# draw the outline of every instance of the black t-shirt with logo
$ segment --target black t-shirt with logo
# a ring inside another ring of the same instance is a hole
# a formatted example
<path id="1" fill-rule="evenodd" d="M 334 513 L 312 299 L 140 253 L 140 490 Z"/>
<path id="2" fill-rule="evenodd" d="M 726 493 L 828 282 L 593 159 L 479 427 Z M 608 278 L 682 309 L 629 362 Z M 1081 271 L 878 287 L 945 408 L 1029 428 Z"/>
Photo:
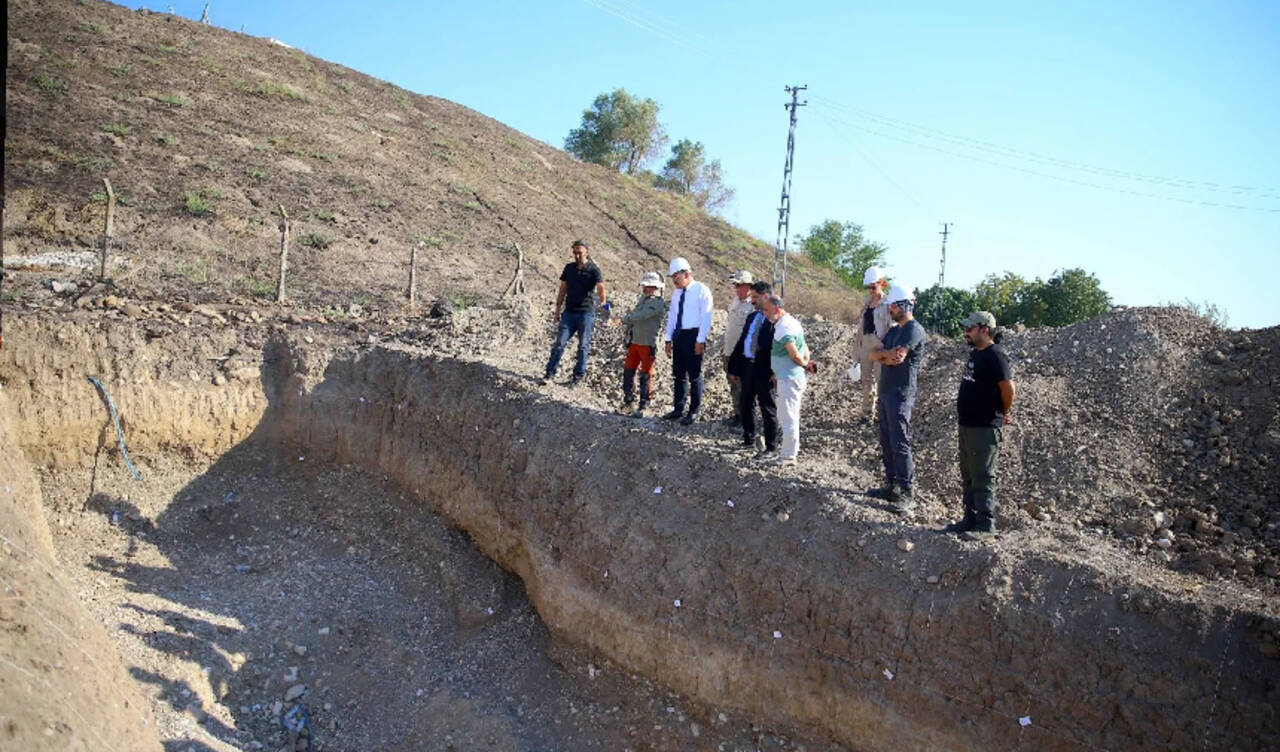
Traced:
<path id="1" fill-rule="evenodd" d="M 579 268 L 576 262 L 572 262 L 566 265 L 559 279 L 565 282 L 567 286 L 564 311 L 578 313 L 594 312 L 595 301 L 593 295 L 596 286 L 603 281 L 602 273 L 598 266 L 591 260 L 587 260 L 583 267 Z"/>
<path id="2" fill-rule="evenodd" d="M 993 344 L 982 350 L 971 349 L 960 385 L 957 404 L 959 426 L 988 426 L 999 427 L 1003 425 L 1003 409 L 998 383 L 1011 380 L 1011 370 L 1007 357 L 998 345 Z"/>

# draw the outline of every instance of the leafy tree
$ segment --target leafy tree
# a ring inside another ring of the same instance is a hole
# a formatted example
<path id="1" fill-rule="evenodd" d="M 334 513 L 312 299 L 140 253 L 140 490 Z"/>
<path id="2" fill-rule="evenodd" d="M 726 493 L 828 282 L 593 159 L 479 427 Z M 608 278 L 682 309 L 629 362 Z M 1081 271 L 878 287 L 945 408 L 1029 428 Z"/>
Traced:
<path id="1" fill-rule="evenodd" d="M 709 210 L 720 208 L 732 199 L 734 191 L 723 184 L 720 162 L 716 160 L 707 163 L 703 143 L 682 139 L 672 147 L 672 155 L 655 182 L 656 186 L 677 194 L 689 196 L 698 207 Z"/>
<path id="2" fill-rule="evenodd" d="M 990 275 L 975 287 L 976 304 L 980 309 L 992 312 L 1000 323 L 1021 322 L 1028 326 L 1062 326 L 1105 313 L 1111 307 L 1110 295 L 1102 290 L 1097 277 L 1078 268 L 1060 271 L 1047 281 L 1037 280 L 1028 281 L 1018 275 L 1008 272 L 1000 276 Z"/>
<path id="3" fill-rule="evenodd" d="M 808 234 L 797 239 L 801 248 L 815 263 L 829 268 L 836 272 L 845 284 L 854 289 L 860 288 L 865 270 L 874 265 L 883 265 L 888 248 L 885 244 L 865 239 L 862 225 L 851 222 L 842 223 L 835 220 L 827 220 L 811 228 Z"/>
<path id="4" fill-rule="evenodd" d="M 1020 276 L 1011 272 L 1007 272 L 1000 276 L 989 275 L 974 287 L 976 309 L 990 311 L 1001 322 L 1015 314 L 1032 292 L 1033 284 Z"/>
<path id="5" fill-rule="evenodd" d="M 1060 271 L 1043 284 L 1040 294 L 1044 303 L 1045 313 L 1044 324 L 1051 326 L 1063 326 L 1106 313 L 1111 307 L 1111 296 L 1103 290 L 1097 277 L 1079 268 Z"/>
<path id="6" fill-rule="evenodd" d="M 936 284 L 918 294 L 913 315 L 928 329 L 950 337 L 959 336 L 963 330 L 959 323 L 970 313 L 979 309 L 974 293 L 962 289 L 947 287 L 940 287 Z"/>
<path id="7" fill-rule="evenodd" d="M 566 150 L 581 160 L 603 165 L 619 172 L 634 173 L 666 143 L 666 136 L 657 120 L 659 105 L 654 99 L 637 99 L 620 87 L 611 93 L 597 96 L 590 109 L 583 111 L 581 127 L 571 130 L 565 141 Z"/>

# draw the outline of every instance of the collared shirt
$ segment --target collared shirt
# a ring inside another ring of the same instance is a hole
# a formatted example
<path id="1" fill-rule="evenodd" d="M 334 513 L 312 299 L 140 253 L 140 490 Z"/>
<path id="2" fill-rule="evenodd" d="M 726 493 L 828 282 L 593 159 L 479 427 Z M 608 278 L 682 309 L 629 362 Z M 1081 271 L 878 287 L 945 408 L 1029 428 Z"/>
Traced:
<path id="1" fill-rule="evenodd" d="M 749 325 L 743 343 L 743 353 L 745 358 L 749 360 L 753 360 L 755 355 L 756 347 L 756 340 L 761 323 L 764 319 L 764 314 L 756 310 L 751 317 Z"/>
<path id="2" fill-rule="evenodd" d="M 714 304 L 711 291 L 704 283 L 692 281 L 683 289 L 678 289 L 674 291 L 669 305 L 665 336 L 666 341 L 672 341 L 676 329 L 697 329 L 697 343 L 705 343 L 710 331 Z"/>
<path id="3" fill-rule="evenodd" d="M 725 356 L 731 355 L 740 337 L 747 318 L 755 309 L 749 297 L 745 299 L 739 299 L 735 297 L 727 310 L 726 327 L 722 351 Z"/>

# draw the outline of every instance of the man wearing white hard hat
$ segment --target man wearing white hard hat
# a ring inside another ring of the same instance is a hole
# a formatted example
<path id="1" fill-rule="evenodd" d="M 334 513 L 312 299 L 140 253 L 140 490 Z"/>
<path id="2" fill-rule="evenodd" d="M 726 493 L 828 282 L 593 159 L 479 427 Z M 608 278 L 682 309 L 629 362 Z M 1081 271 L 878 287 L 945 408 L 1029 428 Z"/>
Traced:
<path id="1" fill-rule="evenodd" d="M 882 345 L 883 338 L 894 324 L 888 310 L 887 292 L 888 284 L 880 267 L 872 266 L 865 271 L 864 278 L 865 302 L 862 314 L 856 325 L 855 341 L 860 398 L 854 418 L 860 425 L 868 422 L 874 408 L 874 393 L 880 370 L 880 363 L 871 357 L 873 349 Z"/>
<path id="2" fill-rule="evenodd" d="M 676 288 L 669 304 L 665 335 L 665 353 L 672 358 L 673 378 L 673 410 L 662 417 L 668 420 L 680 419 L 682 425 L 688 426 L 698 420 L 703 392 L 702 362 L 706 339 L 710 332 L 713 308 L 713 296 L 707 286 L 693 279 L 689 262 L 684 257 L 677 257 L 670 262 L 668 275 Z M 685 412 L 686 394 L 689 399 L 689 411 Z"/>
<path id="3" fill-rule="evenodd" d="M 661 327 L 665 304 L 661 296 L 663 281 L 657 272 L 647 272 L 642 276 L 640 283 L 642 294 L 634 309 L 619 320 L 628 327 L 625 340 L 628 348 L 624 363 L 623 386 L 624 398 L 622 409 L 626 412 L 635 401 L 635 386 L 637 371 L 639 376 L 639 405 L 632 415 L 642 417 L 651 400 L 651 374 L 656 352 L 658 334 Z"/>
<path id="4" fill-rule="evenodd" d="M 748 270 L 740 270 L 730 277 L 729 281 L 733 288 L 734 295 L 727 310 L 726 326 L 722 349 L 722 362 L 730 389 L 730 393 L 733 410 L 728 422 L 733 426 L 739 426 L 743 423 L 740 411 L 741 382 L 739 377 L 729 371 L 729 362 L 741 338 L 744 326 L 748 318 L 755 310 L 751 295 L 752 286 L 755 281 L 753 275 Z"/>
<path id="5" fill-rule="evenodd" d="M 889 313 L 896 325 L 887 332 L 880 347 L 873 348 L 872 358 L 881 364 L 877 403 L 879 431 L 885 474 L 885 486 L 869 491 L 869 495 L 889 501 L 894 511 L 905 515 L 914 508 L 914 466 L 910 438 L 910 422 L 917 391 L 917 375 L 926 340 L 924 328 L 913 318 L 914 296 L 903 284 L 894 284 L 887 295 Z"/>

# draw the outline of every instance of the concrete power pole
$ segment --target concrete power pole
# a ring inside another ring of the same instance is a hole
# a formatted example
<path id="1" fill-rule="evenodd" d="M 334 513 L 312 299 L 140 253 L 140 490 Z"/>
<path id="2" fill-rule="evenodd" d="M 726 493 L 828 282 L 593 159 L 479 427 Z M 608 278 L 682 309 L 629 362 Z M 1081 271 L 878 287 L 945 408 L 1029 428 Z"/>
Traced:
<path id="1" fill-rule="evenodd" d="M 787 259 L 787 248 L 789 231 L 791 182 L 793 167 L 797 107 L 807 105 L 807 102 L 798 102 L 799 92 L 806 90 L 807 85 L 793 87 L 785 86 L 783 90 L 791 94 L 791 101 L 783 106 L 789 111 L 789 130 L 778 226 L 778 233 L 773 270 L 773 283 L 776 295 L 785 297 L 785 283 Z"/>
<path id="2" fill-rule="evenodd" d="M 949 232 L 950 223 L 943 222 L 943 230 L 939 233 L 942 237 L 941 248 L 940 271 L 938 285 L 938 294 L 936 298 L 935 309 L 935 321 L 941 321 L 943 291 L 945 283 L 946 245 Z"/>

